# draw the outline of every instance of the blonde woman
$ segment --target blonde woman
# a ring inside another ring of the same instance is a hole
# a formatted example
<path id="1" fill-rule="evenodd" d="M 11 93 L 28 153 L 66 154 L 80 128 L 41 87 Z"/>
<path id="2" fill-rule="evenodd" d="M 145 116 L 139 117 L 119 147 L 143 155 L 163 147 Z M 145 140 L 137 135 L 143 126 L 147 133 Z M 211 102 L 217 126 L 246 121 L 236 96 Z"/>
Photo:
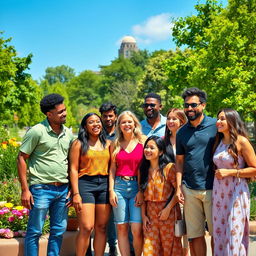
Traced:
<path id="1" fill-rule="evenodd" d="M 133 246 L 135 251 L 135 255 L 138 256 L 142 254 L 143 239 L 142 230 L 141 205 L 143 201 L 143 196 L 141 192 L 139 192 L 139 181 L 138 172 L 143 155 L 143 144 L 146 138 L 142 133 L 140 123 L 134 114 L 129 111 L 124 111 L 119 116 L 117 122 L 117 136 L 111 145 L 110 149 L 111 153 L 111 163 L 109 180 L 110 202 L 113 207 L 113 210 L 118 233 L 118 244 L 122 256 L 130 256 L 130 249 L 128 237 L 129 225 L 130 223 L 133 237 Z"/>

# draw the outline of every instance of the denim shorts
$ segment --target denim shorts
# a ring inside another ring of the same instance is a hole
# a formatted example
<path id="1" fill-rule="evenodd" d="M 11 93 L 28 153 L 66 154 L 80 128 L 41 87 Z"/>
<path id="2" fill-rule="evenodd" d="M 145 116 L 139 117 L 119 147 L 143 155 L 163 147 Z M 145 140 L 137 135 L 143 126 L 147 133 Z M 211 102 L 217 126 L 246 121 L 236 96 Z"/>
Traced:
<path id="1" fill-rule="evenodd" d="M 130 223 L 142 223 L 141 210 L 141 208 L 135 206 L 135 198 L 138 191 L 138 182 L 135 180 L 128 181 L 121 179 L 121 177 L 116 176 L 115 180 L 114 189 L 118 199 L 118 202 L 117 207 L 113 207 L 114 216 L 116 225 L 117 224 Z"/>
<path id="2" fill-rule="evenodd" d="M 78 181 L 79 191 L 80 195 L 82 199 L 82 203 L 103 204 L 109 204 L 108 180 L 108 175 L 96 175 L 92 176 L 86 175 L 81 176 Z"/>

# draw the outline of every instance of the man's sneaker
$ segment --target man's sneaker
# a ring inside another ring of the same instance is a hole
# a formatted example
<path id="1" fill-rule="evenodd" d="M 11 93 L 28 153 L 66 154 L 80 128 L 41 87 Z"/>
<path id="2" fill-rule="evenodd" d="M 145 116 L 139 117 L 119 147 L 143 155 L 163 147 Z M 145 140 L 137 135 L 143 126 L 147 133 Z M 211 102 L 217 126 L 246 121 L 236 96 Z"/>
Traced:
<path id="1" fill-rule="evenodd" d="M 117 250 L 116 246 L 110 246 L 109 249 L 109 254 L 107 255 L 112 256 L 118 256 Z"/>

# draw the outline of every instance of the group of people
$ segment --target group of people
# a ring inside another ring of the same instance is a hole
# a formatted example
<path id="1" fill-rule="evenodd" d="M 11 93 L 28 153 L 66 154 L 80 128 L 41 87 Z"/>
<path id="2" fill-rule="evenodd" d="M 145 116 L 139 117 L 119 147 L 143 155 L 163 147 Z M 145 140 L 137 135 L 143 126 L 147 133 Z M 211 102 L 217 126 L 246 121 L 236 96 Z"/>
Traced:
<path id="1" fill-rule="evenodd" d="M 47 95 L 40 102 L 41 110 L 46 116 L 45 120 L 29 129 L 23 140 L 18 157 L 18 170 L 22 191 L 21 197 L 22 205 L 30 209 L 29 221 L 25 241 L 25 255 L 38 255 L 38 240 L 42 232 L 42 227 L 48 210 L 50 217 L 50 233 L 48 245 L 48 255 L 59 255 L 62 238 L 67 222 L 67 209 L 71 204 L 75 207 L 79 223 L 79 229 L 76 241 L 76 256 L 84 256 L 90 244 L 90 236 L 94 230 L 93 246 L 95 255 L 104 255 L 107 238 L 110 248 L 110 255 L 116 255 L 116 227 L 118 246 L 122 256 L 137 255 L 159 255 L 188 256 L 188 243 L 191 256 L 206 255 L 205 230 L 212 236 L 212 251 L 214 256 L 248 255 L 249 233 L 249 216 L 250 210 L 248 180 L 256 175 L 256 158 L 254 150 L 250 143 L 243 123 L 239 115 L 235 110 L 226 108 L 219 111 L 216 118 L 207 117 L 203 112 L 206 106 L 207 94 L 198 88 L 190 88 L 183 91 L 184 109 L 171 108 L 165 117 L 160 114 L 162 106 L 160 96 L 154 93 L 147 94 L 142 105 L 146 119 L 140 122 L 133 112 L 127 110 L 118 115 L 116 106 L 110 103 L 103 104 L 99 109 L 100 115 L 90 112 L 83 117 L 76 140 L 64 125 L 66 118 L 66 110 L 63 97 L 58 94 Z M 187 234 L 181 243 L 181 237 L 175 237 L 175 222 L 182 214 L 185 219 Z"/>

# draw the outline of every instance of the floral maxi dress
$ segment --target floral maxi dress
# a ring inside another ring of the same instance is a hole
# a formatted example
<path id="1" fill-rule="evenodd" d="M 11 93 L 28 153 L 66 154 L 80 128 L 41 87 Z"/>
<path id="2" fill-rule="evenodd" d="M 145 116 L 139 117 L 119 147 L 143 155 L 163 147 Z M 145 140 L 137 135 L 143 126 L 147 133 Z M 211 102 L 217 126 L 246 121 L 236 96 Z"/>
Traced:
<path id="1" fill-rule="evenodd" d="M 229 176 L 219 180 L 215 176 L 214 180 L 213 191 L 213 209 L 212 207 L 213 222 L 214 256 L 244 256 L 248 255 L 249 237 L 249 224 L 250 204 L 249 199 L 250 197 L 247 182 L 245 178 L 238 178 L 233 176 Z M 233 157 L 228 152 L 228 145 L 220 142 L 214 154 L 213 159 L 217 169 L 234 169 L 233 163 L 234 163 Z M 238 158 L 238 168 L 242 168 L 246 165 L 243 159 L 240 155 Z"/>

